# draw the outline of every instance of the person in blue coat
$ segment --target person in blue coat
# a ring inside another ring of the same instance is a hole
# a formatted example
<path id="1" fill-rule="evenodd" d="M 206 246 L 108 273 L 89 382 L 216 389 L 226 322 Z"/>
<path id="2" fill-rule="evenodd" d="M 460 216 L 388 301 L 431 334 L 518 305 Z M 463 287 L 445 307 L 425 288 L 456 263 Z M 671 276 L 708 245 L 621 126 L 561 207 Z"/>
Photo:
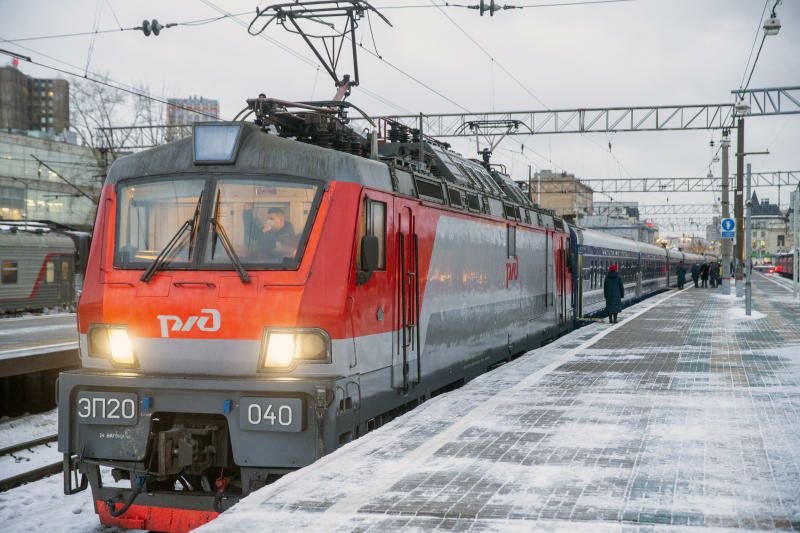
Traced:
<path id="1" fill-rule="evenodd" d="M 686 282 L 686 278 L 687 270 L 685 265 L 682 260 L 677 267 L 676 271 L 677 275 L 677 285 L 679 289 L 683 289 Z"/>
<path id="2" fill-rule="evenodd" d="M 622 300 L 624 297 L 624 285 L 616 264 L 612 264 L 609 268 L 608 273 L 604 282 L 604 294 L 606 302 L 606 308 L 609 318 L 609 323 L 616 323 L 618 314 L 622 309 Z"/>

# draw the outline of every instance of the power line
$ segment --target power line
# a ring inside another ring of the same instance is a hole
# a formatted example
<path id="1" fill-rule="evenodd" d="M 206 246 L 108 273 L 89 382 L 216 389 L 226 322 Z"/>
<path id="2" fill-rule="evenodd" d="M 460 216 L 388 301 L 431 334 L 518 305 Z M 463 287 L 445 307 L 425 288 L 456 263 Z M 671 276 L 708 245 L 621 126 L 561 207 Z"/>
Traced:
<path id="1" fill-rule="evenodd" d="M 433 0 L 429 0 L 432 6 L 435 7 L 473 43 L 491 60 L 492 64 L 497 64 L 500 69 L 520 87 L 548 110 L 552 111 L 544 102 L 494 57 L 494 55 L 485 48 L 475 39 L 460 25 L 442 9 L 442 6 L 436 4 Z M 608 153 L 616 162 L 620 171 L 624 169 L 630 178 L 630 173 L 617 156 L 613 153 L 609 147 Z M 582 136 L 580 137 L 588 140 L 606 154 L 606 150 L 590 138 Z"/>
<path id="2" fill-rule="evenodd" d="M 317 70 L 323 67 L 319 63 L 285 45 L 279 41 L 268 36 L 261 32 L 258 36 L 274 46 L 275 46 Z M 205 5 L 229 18 L 244 28 L 248 28 L 248 23 L 238 18 L 240 15 L 252 13 L 248 12 L 232 14 L 226 11 L 209 0 L 200 0 Z M 401 111 L 409 112 L 408 110 L 396 104 L 372 91 L 361 87 L 361 91 L 377 101 Z"/>
<path id="3" fill-rule="evenodd" d="M 217 116 L 212 115 L 201 112 L 195 109 L 182 106 L 137 90 L 128 88 L 116 82 L 112 83 L 101 79 L 90 77 L 88 73 L 83 75 L 58 67 L 37 61 L 32 58 L 12 53 L 10 55 L 20 58 L 34 65 L 48 69 L 77 78 L 79 78 L 117 90 L 119 90 L 135 96 L 167 105 L 195 113 L 199 115 L 218 120 Z M 70 65 L 75 69 L 74 65 Z M 107 80 L 111 79 L 106 77 Z"/>
<path id="4" fill-rule="evenodd" d="M 739 88 L 742 89 L 744 86 L 744 80 L 747 74 L 747 73 L 758 36 L 761 29 L 761 25 L 764 18 L 769 1 L 770 0 L 765 0 L 761 15 L 758 22 L 756 26 L 756 30 L 753 41 L 744 70 L 740 84 Z M 763 45 L 763 38 L 762 43 Z"/>
<path id="5" fill-rule="evenodd" d="M 47 35 L 6 39 L 0 39 L 0 42 L 17 43 L 22 42 L 84 36 L 93 36 L 110 33 L 117 33 L 125 31 L 142 31 L 141 25 L 133 27 L 122 27 L 115 29 L 95 29 L 94 31 Z M 232 13 L 216 17 L 165 24 L 164 27 L 183 26 L 198 26 L 207 24 L 228 18 L 251 13 L 251 11 L 246 12 Z"/>
<path id="6" fill-rule="evenodd" d="M 597 4 L 606 4 L 627 2 L 631 2 L 636 0 L 585 0 L 559 3 L 528 3 L 516 4 L 508 6 L 516 9 L 524 9 L 579 6 Z M 432 5 L 420 4 L 414 4 L 386 6 L 381 6 L 381 10 L 398 9 L 430 8 L 433 7 L 450 7 L 475 9 L 479 6 L 473 5 L 457 4 L 449 2 L 445 2 Z"/>

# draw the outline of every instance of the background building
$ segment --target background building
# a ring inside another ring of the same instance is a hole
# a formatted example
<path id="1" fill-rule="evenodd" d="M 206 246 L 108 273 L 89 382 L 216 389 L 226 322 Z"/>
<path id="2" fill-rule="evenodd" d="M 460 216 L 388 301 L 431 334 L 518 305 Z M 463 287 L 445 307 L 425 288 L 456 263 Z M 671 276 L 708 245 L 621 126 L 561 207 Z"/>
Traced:
<path id="1" fill-rule="evenodd" d="M 755 192 L 752 196 L 751 219 L 751 249 L 755 263 L 761 263 L 770 255 L 777 252 L 788 252 L 792 247 L 792 234 L 788 214 L 781 211 L 778 205 L 769 203 L 769 199 L 760 200 Z"/>
<path id="2" fill-rule="evenodd" d="M 193 96 L 189 98 L 172 98 L 167 100 L 167 125 L 187 125 L 199 121 L 205 121 L 214 120 L 210 117 L 219 118 L 219 104 L 217 100 L 213 100 L 202 97 Z"/>
<path id="3" fill-rule="evenodd" d="M 576 179 L 574 175 L 565 172 L 555 173 L 549 170 L 542 170 L 535 173 L 529 187 L 532 201 L 542 207 L 554 210 L 556 214 L 571 221 L 584 216 L 592 214 L 593 198 L 593 190 Z"/>
<path id="4" fill-rule="evenodd" d="M 58 79 L 39 79 L 29 77 L 13 66 L 0 67 L 0 129 L 25 131 L 34 130 L 55 133 L 63 133 L 69 130 L 69 82 Z"/>
<path id="5" fill-rule="evenodd" d="M 63 176 L 91 198 L 98 198 L 102 177 L 91 148 L 44 138 L 39 138 L 21 133 L 0 132 L 0 220 L 47 220 L 82 229 L 90 229 L 94 221 L 96 204 L 58 176 Z M 31 156 L 36 156 L 46 164 L 41 164 Z"/>

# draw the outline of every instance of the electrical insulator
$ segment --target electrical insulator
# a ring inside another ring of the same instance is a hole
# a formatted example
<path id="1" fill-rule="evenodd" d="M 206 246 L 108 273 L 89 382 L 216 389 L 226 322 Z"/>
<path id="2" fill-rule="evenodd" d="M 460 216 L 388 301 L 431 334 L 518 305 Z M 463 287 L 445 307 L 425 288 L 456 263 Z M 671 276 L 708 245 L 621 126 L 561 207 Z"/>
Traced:
<path id="1" fill-rule="evenodd" d="M 164 27 L 156 19 L 152 19 L 152 21 L 144 20 L 143 21 L 141 28 L 145 36 L 150 36 L 152 32 L 152 35 L 159 36 L 160 32 Z"/>

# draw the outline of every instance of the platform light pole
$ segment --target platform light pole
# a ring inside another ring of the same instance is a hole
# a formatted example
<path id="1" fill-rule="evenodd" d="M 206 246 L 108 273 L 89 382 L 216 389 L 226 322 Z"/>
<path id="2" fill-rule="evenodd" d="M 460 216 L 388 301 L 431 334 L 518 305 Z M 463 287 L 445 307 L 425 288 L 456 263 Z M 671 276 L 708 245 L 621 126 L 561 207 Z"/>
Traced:
<path id="1" fill-rule="evenodd" d="M 800 297 L 800 183 L 792 194 L 792 200 L 791 204 L 793 209 L 792 217 L 793 239 L 793 283 L 796 296 Z"/>
<path id="2" fill-rule="evenodd" d="M 747 162 L 746 189 L 746 200 L 745 204 L 746 208 L 745 248 L 746 260 L 745 285 L 745 314 L 750 317 L 752 313 L 752 288 L 751 284 L 752 270 L 751 232 L 751 216 L 752 206 L 751 183 L 751 164 Z"/>
<path id="3" fill-rule="evenodd" d="M 735 107 L 735 112 L 739 117 L 737 123 L 736 184 L 734 204 L 735 224 L 736 233 L 735 236 L 735 264 L 734 273 L 736 281 L 736 296 L 739 297 L 743 296 L 743 289 L 741 281 L 742 277 L 742 266 L 744 258 L 743 235 L 743 209 L 744 155 L 744 120 L 742 117 L 750 112 L 750 107 L 741 100 Z"/>

